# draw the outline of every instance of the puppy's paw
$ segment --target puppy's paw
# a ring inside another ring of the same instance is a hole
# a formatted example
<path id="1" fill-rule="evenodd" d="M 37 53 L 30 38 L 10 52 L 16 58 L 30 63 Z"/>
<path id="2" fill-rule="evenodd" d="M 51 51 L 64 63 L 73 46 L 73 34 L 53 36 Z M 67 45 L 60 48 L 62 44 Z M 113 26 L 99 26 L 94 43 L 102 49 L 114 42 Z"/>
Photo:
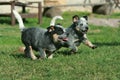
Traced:
<path id="1" fill-rule="evenodd" d="M 36 57 L 32 57 L 32 60 L 36 60 L 38 58 Z"/>
<path id="2" fill-rule="evenodd" d="M 53 54 L 52 54 L 48 56 L 48 59 L 52 59 L 53 58 Z"/>
<path id="3" fill-rule="evenodd" d="M 97 46 L 95 45 L 90 48 L 94 49 L 98 47 Z"/>

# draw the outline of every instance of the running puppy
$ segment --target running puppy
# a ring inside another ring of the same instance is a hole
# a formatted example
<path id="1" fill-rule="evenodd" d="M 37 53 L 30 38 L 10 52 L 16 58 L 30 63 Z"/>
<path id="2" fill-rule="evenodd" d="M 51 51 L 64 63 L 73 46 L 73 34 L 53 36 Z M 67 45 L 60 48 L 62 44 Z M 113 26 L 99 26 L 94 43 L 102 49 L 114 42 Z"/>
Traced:
<path id="1" fill-rule="evenodd" d="M 88 17 L 86 16 L 84 16 L 80 18 L 78 17 L 80 16 L 76 15 L 72 17 L 73 24 L 69 27 L 66 29 L 67 34 L 69 34 L 68 37 L 68 41 L 65 42 L 63 46 L 66 47 L 72 48 L 71 49 L 71 53 L 77 52 L 78 48 L 77 47 L 82 43 L 83 43 L 89 47 L 93 49 L 94 49 L 97 47 L 91 43 L 88 39 L 86 35 L 89 28 L 88 25 L 88 21 L 87 23 Z"/>
<path id="2" fill-rule="evenodd" d="M 26 56 L 29 57 L 34 60 L 38 58 L 34 55 L 33 50 L 38 51 L 39 51 L 41 59 L 42 58 L 46 58 L 46 53 L 48 54 L 48 58 L 52 58 L 52 54 L 53 56 L 52 52 L 53 52 L 60 48 L 58 45 L 61 43 L 64 43 L 62 42 L 67 41 L 66 35 L 63 33 L 65 32 L 64 28 L 61 28 L 63 27 L 59 25 L 55 25 L 56 18 L 57 19 L 62 19 L 62 17 L 61 16 L 57 16 L 53 18 L 50 25 L 47 29 L 39 28 L 25 28 L 21 17 L 17 11 L 13 10 L 13 12 L 16 18 L 19 23 L 19 27 L 21 31 L 22 35 L 21 34 L 21 39 L 23 43 L 25 46 L 25 51 L 24 51 Z"/>

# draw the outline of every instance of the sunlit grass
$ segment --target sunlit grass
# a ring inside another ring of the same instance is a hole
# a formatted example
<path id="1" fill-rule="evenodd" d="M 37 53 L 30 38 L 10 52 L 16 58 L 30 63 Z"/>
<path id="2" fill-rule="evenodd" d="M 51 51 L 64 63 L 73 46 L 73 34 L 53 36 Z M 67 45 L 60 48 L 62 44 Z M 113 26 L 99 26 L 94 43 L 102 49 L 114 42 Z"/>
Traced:
<path id="1" fill-rule="evenodd" d="M 6 23 L 7 24 L 0 24 L 0 79 L 3 80 L 119 80 L 120 78 L 120 32 L 120 28 L 115 28 L 99 26 L 90 25 L 90 29 L 87 35 L 90 41 L 99 47 L 97 49 L 93 50 L 89 48 L 83 44 L 80 45 L 78 52 L 74 55 L 67 55 L 69 49 L 65 48 L 61 48 L 59 51 L 55 52 L 54 58 L 50 60 L 49 59 L 41 60 L 36 60 L 34 61 L 28 58 L 24 57 L 23 53 L 18 51 L 19 47 L 23 46 L 23 45 L 20 38 L 21 34 L 17 24 L 14 26 L 10 26 L 10 25 Z M 45 28 L 48 27 L 51 19 L 49 18 L 43 17 L 43 24 L 39 25 L 37 24 L 37 20 L 32 19 L 28 19 L 28 22 L 25 22 L 26 27 L 34 26 L 43 27 Z M 85 15 L 89 13 L 82 13 L 82 14 L 78 12 L 68 13 L 67 12 L 63 14 L 64 20 L 59 22 L 63 22 L 63 26 L 68 27 L 71 23 L 71 17 L 75 14 Z M 37 56 L 40 53 L 36 53 Z"/>

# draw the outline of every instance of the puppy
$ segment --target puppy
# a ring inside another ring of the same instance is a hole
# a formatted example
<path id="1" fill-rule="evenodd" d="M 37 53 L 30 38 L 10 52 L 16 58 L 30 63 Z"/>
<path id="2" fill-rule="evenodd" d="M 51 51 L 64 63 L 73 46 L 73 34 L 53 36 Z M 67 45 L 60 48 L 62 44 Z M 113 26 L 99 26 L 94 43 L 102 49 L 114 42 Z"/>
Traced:
<path id="1" fill-rule="evenodd" d="M 51 53 L 53 52 L 60 48 L 61 47 L 57 45 L 59 45 L 65 41 L 67 41 L 67 39 L 64 28 L 63 27 L 59 25 L 55 25 L 56 18 L 57 19 L 62 19 L 62 17 L 61 16 L 57 16 L 53 18 L 50 25 L 47 29 L 39 28 L 25 28 L 21 17 L 17 11 L 13 10 L 13 12 L 15 16 L 18 21 L 20 30 L 21 30 L 22 36 L 21 34 L 21 39 L 23 43 L 25 46 L 25 51 L 24 51 L 26 56 L 29 57 L 34 60 L 38 58 L 34 55 L 33 50 L 38 51 L 39 51 L 40 55 L 40 56 L 42 59 L 46 58 L 47 54 L 46 56 L 46 52 L 48 54 L 48 58 L 52 58 L 53 54 Z"/>
<path id="2" fill-rule="evenodd" d="M 76 15 L 72 17 L 72 21 L 73 21 L 72 25 L 66 29 L 66 31 L 68 35 L 68 41 L 66 41 L 63 45 L 64 47 L 68 47 L 71 48 L 71 53 L 73 53 L 77 52 L 78 48 L 77 47 L 82 43 L 83 43 L 89 47 L 93 49 L 94 49 L 97 47 L 91 43 L 88 39 L 86 34 L 89 28 L 88 26 L 88 22 L 86 21 L 88 21 L 88 17 L 86 16 L 84 16 L 80 18 L 78 17 L 80 16 Z"/>

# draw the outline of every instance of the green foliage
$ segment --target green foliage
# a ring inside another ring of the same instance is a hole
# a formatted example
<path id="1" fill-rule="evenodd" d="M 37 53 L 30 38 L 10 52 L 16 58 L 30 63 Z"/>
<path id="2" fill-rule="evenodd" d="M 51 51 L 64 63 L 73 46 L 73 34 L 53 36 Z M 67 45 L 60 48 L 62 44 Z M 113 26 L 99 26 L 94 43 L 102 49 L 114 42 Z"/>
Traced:
<path id="1" fill-rule="evenodd" d="M 120 36 L 119 38 L 120 32 L 120 28 L 115 28 L 98 26 L 90 25 L 90 29 L 87 35 L 88 35 L 89 40 L 99 47 L 98 48 L 94 50 L 93 50 L 89 48 L 83 44 L 80 45 L 79 48 L 78 52 L 74 55 L 67 55 L 69 49 L 65 48 L 61 48 L 59 51 L 55 52 L 54 58 L 53 59 L 35 60 L 34 61 L 28 58 L 24 57 L 23 53 L 18 51 L 19 47 L 23 46 L 23 45 L 20 38 L 21 34 L 18 28 L 18 24 L 15 26 L 11 26 L 7 24 L 0 24 L 0 79 L 3 80 L 120 80 Z M 35 19 L 29 19 L 28 22 L 29 23 L 25 22 L 26 27 L 33 26 L 44 27 L 44 28 L 48 27 L 49 23 L 51 19 L 49 18 L 43 17 L 43 24 L 41 25 L 36 24 L 37 20 Z M 68 12 L 63 14 L 64 20 L 62 21 L 57 21 L 63 23 L 63 26 L 68 27 L 71 23 L 71 16 L 77 13 L 77 14 L 81 14 L 77 12 L 72 12 L 68 13 Z M 83 15 L 87 13 L 81 13 Z M 37 52 L 36 55 L 40 55 Z"/>

